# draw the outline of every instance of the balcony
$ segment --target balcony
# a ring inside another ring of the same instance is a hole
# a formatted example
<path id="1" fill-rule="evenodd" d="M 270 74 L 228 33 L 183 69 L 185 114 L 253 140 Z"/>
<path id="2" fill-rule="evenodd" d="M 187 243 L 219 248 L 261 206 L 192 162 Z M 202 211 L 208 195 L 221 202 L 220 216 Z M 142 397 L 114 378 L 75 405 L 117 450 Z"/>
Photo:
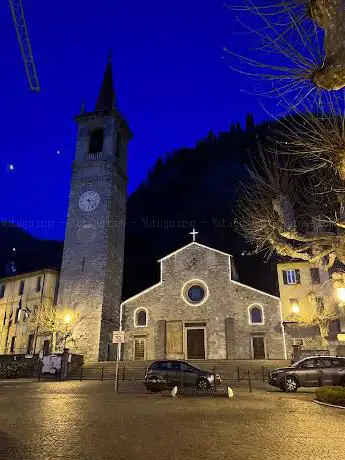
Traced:
<path id="1" fill-rule="evenodd" d="M 87 153 L 86 156 L 86 160 L 92 160 L 90 161 L 97 160 L 101 160 L 103 157 L 103 153 L 101 152 L 97 152 L 95 153 Z"/>

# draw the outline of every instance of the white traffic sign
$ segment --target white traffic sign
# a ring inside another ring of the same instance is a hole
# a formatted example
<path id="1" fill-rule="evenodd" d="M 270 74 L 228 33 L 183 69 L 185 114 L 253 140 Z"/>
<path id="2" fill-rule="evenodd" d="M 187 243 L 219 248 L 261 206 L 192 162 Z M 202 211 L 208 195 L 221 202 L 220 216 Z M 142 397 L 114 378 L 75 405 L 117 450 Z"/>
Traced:
<path id="1" fill-rule="evenodd" d="M 113 335 L 112 342 L 115 343 L 125 343 L 125 332 L 123 331 L 113 331 Z"/>

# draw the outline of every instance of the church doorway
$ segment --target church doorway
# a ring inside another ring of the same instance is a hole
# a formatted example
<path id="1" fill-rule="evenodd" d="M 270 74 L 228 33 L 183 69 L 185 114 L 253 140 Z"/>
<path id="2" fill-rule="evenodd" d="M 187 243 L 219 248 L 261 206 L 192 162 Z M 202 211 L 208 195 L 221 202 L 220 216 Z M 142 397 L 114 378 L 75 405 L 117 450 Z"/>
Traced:
<path id="1" fill-rule="evenodd" d="M 266 339 L 262 336 L 255 336 L 257 337 L 252 337 L 252 358 L 255 359 L 266 359 L 265 340 Z"/>
<path id="2" fill-rule="evenodd" d="M 137 360 L 145 360 L 146 356 L 146 338 L 140 337 L 138 337 L 134 339 L 134 359 Z"/>
<path id="3" fill-rule="evenodd" d="M 206 359 L 206 332 L 205 327 L 201 327 L 197 325 L 190 326 L 185 325 L 185 331 L 186 351 L 187 359 Z"/>

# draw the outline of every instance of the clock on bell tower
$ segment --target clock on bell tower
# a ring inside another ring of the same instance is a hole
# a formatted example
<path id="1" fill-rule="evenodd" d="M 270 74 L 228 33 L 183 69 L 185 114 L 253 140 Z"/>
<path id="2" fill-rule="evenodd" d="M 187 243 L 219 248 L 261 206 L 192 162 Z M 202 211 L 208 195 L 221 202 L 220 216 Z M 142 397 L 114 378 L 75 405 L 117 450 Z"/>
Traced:
<path id="1" fill-rule="evenodd" d="M 75 310 L 78 321 L 73 330 L 74 351 L 83 354 L 86 360 L 104 360 L 109 359 L 111 332 L 119 327 L 119 311 L 121 299 L 127 192 L 127 145 L 132 136 L 128 126 L 116 107 L 111 64 L 110 59 L 107 64 L 103 81 L 94 112 L 86 112 L 83 107 L 81 114 L 76 117 L 78 128 L 76 151 L 72 169 L 72 175 L 58 301 L 58 308 L 71 308 Z"/>

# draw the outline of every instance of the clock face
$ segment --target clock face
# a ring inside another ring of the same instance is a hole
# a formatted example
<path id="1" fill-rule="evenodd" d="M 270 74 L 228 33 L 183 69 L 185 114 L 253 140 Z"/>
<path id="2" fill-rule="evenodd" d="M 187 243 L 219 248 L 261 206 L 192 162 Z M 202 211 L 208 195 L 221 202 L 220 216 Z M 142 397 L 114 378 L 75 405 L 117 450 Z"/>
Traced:
<path id="1" fill-rule="evenodd" d="M 100 197 L 98 193 L 94 191 L 85 191 L 80 197 L 79 202 L 79 206 L 82 211 L 86 211 L 89 212 L 95 210 L 98 206 L 100 201 Z"/>

